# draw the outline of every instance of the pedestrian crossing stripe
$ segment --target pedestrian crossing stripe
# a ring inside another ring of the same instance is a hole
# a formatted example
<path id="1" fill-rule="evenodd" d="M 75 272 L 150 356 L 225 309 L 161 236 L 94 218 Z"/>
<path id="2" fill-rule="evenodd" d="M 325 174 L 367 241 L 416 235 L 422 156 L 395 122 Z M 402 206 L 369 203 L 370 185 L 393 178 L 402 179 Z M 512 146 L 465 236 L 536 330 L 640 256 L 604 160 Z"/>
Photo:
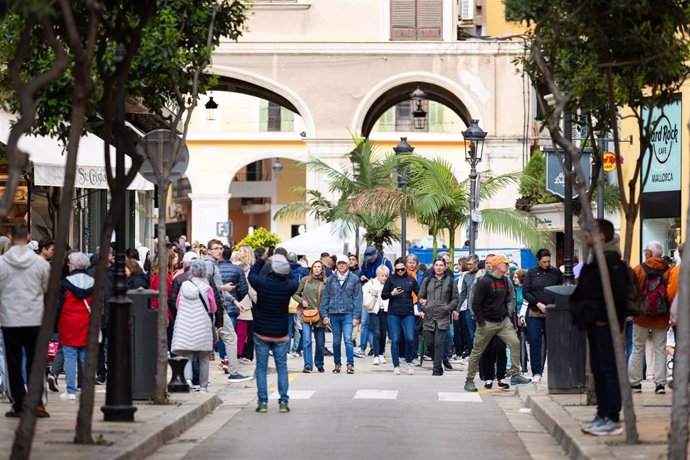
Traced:
<path id="1" fill-rule="evenodd" d="M 353 399 L 374 399 L 389 400 L 393 400 L 397 399 L 398 394 L 398 390 L 358 390 L 353 397 Z"/>
<path id="2" fill-rule="evenodd" d="M 465 393 L 457 392 L 438 392 L 438 400 L 441 402 L 476 402 L 481 403 L 482 401 L 480 394 L 475 393 L 463 392 Z"/>
<path id="3" fill-rule="evenodd" d="M 291 400 L 307 400 L 311 399 L 315 392 L 314 390 L 288 390 L 288 395 Z M 279 400 L 279 392 L 274 392 L 269 396 L 269 400 Z"/>

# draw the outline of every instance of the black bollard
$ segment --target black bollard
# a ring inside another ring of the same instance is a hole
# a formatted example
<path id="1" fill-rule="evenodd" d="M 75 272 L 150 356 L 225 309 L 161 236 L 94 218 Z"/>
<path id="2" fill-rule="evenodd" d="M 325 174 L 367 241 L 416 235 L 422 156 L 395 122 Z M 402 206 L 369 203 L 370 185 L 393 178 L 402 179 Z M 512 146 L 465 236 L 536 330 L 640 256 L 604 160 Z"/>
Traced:
<path id="1" fill-rule="evenodd" d="M 179 357 L 177 358 L 169 358 L 168 360 L 172 373 L 171 379 L 167 386 L 168 392 L 173 393 L 190 392 L 190 386 L 187 382 L 184 376 L 184 369 L 189 359 Z"/>

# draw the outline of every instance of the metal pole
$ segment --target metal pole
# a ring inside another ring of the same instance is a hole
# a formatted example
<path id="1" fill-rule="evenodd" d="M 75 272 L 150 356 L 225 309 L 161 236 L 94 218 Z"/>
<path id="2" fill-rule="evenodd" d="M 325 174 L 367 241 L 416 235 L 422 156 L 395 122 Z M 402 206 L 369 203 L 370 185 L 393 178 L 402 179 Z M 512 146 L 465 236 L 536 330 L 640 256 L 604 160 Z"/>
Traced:
<path id="1" fill-rule="evenodd" d="M 114 281 L 114 297 L 109 300 L 110 312 L 110 322 L 108 332 L 108 368 L 105 404 L 101 409 L 104 414 L 104 421 L 114 421 L 133 422 L 136 409 L 132 404 L 131 331 L 131 300 L 126 296 L 127 288 L 125 270 L 125 243 L 126 221 L 125 216 L 126 202 L 123 196 L 120 212 L 120 216 L 116 224 L 116 249 Z M 125 104 L 124 92 L 117 102 L 115 138 L 117 151 L 116 156 L 116 170 L 117 184 L 124 189 L 115 192 L 122 195 L 126 194 L 124 187 L 125 168 L 124 163 L 124 154 Z M 122 59 L 121 50 L 118 49 L 119 58 Z"/>
<path id="2" fill-rule="evenodd" d="M 599 164 L 599 171 L 597 187 L 597 199 L 596 203 L 597 207 L 597 219 L 604 219 L 605 217 L 604 203 L 605 199 L 605 194 L 604 183 L 605 179 L 604 175 L 603 164 Z M 606 148 L 606 141 L 601 138 L 598 140 L 599 146 L 599 153 L 601 157 Z"/>
<path id="3" fill-rule="evenodd" d="M 469 234 L 469 254 L 475 254 L 476 244 L 476 223 L 472 215 L 473 212 L 476 208 L 476 203 L 477 199 L 476 194 L 476 184 L 477 180 L 476 161 L 474 157 L 471 161 L 470 180 L 470 211 Z"/>
<path id="4" fill-rule="evenodd" d="M 574 284 L 573 262 L 573 203 L 572 192 L 573 188 L 572 179 L 572 157 L 566 152 L 564 162 L 566 170 L 564 188 L 564 282 L 565 286 Z M 572 143 L 572 120 L 570 112 L 564 112 L 564 130 L 566 138 Z"/>
<path id="5" fill-rule="evenodd" d="M 401 214 L 401 257 L 404 258 L 406 257 L 406 213 L 405 206 L 403 206 Z M 406 194 L 406 173 L 403 169 L 402 176 L 402 190 L 404 197 Z"/>

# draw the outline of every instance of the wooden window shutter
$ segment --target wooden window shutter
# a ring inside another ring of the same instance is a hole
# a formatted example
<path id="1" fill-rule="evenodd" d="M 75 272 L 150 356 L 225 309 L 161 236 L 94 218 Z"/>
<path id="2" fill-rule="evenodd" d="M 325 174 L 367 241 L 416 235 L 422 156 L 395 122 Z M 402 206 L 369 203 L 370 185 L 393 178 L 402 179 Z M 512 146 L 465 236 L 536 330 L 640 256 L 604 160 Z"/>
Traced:
<path id="1" fill-rule="evenodd" d="M 416 0 L 391 0 L 391 41 L 412 41 L 416 40 Z"/>
<path id="2" fill-rule="evenodd" d="M 430 41 L 441 40 L 442 36 L 442 20 L 443 0 L 416 0 L 417 30 L 417 40 L 422 41 Z"/>

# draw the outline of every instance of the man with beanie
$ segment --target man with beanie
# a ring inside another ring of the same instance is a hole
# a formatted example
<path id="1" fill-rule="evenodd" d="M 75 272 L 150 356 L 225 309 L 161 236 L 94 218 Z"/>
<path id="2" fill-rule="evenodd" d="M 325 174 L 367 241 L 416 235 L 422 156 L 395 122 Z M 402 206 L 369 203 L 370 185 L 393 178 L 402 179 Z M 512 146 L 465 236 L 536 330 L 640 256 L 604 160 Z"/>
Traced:
<path id="1" fill-rule="evenodd" d="M 258 405 L 256 411 L 260 413 L 266 413 L 268 400 L 267 376 L 269 351 L 272 351 L 278 375 L 279 409 L 280 413 L 289 413 L 287 354 L 289 349 L 288 332 L 289 302 L 292 296 L 297 290 L 299 282 L 290 276 L 290 264 L 282 254 L 274 254 L 271 258 L 271 267 L 269 273 L 262 273 L 262 269 L 266 263 L 266 259 L 258 259 L 251 269 L 248 276 L 250 285 L 257 291 L 257 303 L 253 309 L 254 333 L 254 339 L 256 358 L 256 372 Z"/>

